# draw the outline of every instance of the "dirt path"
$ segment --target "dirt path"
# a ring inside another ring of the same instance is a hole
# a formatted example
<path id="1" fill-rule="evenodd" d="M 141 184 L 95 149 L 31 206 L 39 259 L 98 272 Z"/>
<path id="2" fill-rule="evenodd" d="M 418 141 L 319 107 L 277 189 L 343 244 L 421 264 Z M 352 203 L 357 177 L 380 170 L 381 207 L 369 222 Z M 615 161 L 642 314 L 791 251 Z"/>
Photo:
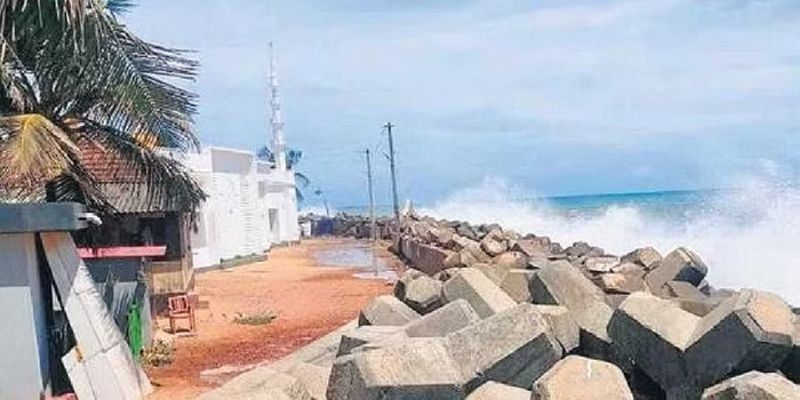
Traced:
<path id="1" fill-rule="evenodd" d="M 364 242 L 342 239 L 305 241 L 299 245 L 271 250 L 267 261 L 225 270 L 208 272 L 196 275 L 195 289 L 202 302 L 209 301 L 209 308 L 197 310 L 198 335 L 178 338 L 175 342 L 176 352 L 175 362 L 167 367 L 149 368 L 147 372 L 157 390 L 147 399 L 154 400 L 192 399 L 258 363 L 278 359 L 355 318 L 362 307 L 372 298 L 378 295 L 391 292 L 391 286 L 382 280 L 364 280 L 353 277 L 353 270 L 319 265 L 315 255 L 342 249 L 349 251 L 365 246 Z M 237 324 L 232 321 L 238 312 L 251 315 L 274 310 L 279 317 L 268 325 L 250 326 Z M 383 248 L 377 254 L 393 268 L 401 268 L 401 263 Z M 201 372 L 219 368 L 230 373 L 201 376 Z"/>

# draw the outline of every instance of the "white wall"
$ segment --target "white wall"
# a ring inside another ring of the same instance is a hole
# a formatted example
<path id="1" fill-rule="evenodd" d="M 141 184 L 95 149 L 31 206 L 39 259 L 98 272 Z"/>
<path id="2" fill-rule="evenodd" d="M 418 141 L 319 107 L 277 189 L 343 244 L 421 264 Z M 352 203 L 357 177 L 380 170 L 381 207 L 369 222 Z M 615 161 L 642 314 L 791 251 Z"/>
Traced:
<path id="1" fill-rule="evenodd" d="M 0 327 L 0 336 L 3 340 L 3 346 L 0 346 L 0 399 L 38 399 L 44 390 L 49 374 L 46 316 L 42 297 L 38 263 L 35 250 L 34 234 L 0 234 L 0 255 L 3 261 L 1 267 L 3 272 L 0 276 L 0 309 L 4 319 Z"/>
<path id="2" fill-rule="evenodd" d="M 271 169 L 268 164 L 257 160 L 252 152 L 212 147 L 198 154 L 183 154 L 175 157 L 185 164 L 209 196 L 199 212 L 196 231 L 191 235 L 194 268 L 200 268 L 218 265 L 220 261 L 242 256 L 265 253 L 274 244 L 299 240 L 298 214 L 293 171 L 278 171 Z M 270 209 L 276 210 L 278 230 L 270 230 Z"/>

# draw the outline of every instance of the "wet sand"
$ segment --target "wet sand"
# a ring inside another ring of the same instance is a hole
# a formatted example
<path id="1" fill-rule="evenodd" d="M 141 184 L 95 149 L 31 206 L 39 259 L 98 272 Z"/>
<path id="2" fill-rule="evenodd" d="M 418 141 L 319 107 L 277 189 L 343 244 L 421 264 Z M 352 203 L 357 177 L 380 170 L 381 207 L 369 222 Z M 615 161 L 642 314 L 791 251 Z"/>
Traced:
<path id="1" fill-rule="evenodd" d="M 360 309 L 375 296 L 391 292 L 392 288 L 383 277 L 392 275 L 390 270 L 402 268 L 402 263 L 381 246 L 377 251 L 378 279 L 361 279 L 375 275 L 367 242 L 343 239 L 305 241 L 298 245 L 273 249 L 267 261 L 234 268 L 197 274 L 195 288 L 201 302 L 209 302 L 209 308 L 197 310 L 198 332 L 196 336 L 175 339 L 176 354 L 174 363 L 164 367 L 146 369 L 156 390 L 148 399 L 192 399 L 258 364 L 278 359 L 356 318 Z M 272 323 L 260 326 L 245 326 L 232 322 L 238 312 L 251 315 L 273 310 L 279 316 Z M 161 321 L 161 326 L 167 326 L 166 321 Z"/>

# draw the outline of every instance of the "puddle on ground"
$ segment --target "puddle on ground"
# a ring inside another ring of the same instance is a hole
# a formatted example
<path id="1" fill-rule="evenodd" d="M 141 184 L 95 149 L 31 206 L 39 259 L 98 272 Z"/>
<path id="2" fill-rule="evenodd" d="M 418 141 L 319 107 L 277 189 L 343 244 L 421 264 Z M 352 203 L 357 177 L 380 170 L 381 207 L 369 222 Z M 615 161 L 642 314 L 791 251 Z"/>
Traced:
<path id="1" fill-rule="evenodd" d="M 322 266 L 335 267 L 344 267 L 356 269 L 355 277 L 361 279 L 378 279 L 382 280 L 393 281 L 397 279 L 397 274 L 391 270 L 386 262 L 375 254 L 370 244 L 361 243 L 357 244 L 342 244 L 342 247 L 315 251 L 314 256 L 317 262 Z"/>

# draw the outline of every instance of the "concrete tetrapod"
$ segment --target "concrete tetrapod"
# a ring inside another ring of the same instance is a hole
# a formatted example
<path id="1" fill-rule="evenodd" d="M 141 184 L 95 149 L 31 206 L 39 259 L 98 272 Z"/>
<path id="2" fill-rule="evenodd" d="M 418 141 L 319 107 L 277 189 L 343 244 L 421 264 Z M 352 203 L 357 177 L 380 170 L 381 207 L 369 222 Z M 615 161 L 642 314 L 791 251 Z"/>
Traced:
<path id="1" fill-rule="evenodd" d="M 394 345 L 356 353 L 338 358 L 334 364 L 327 393 L 329 400 L 382 400 L 463 399 L 466 395 L 490 380 L 515 386 L 526 387 L 558 361 L 562 354 L 561 347 L 553 337 L 542 315 L 530 304 L 520 304 L 441 338 L 411 338 Z"/>
<path id="2" fill-rule="evenodd" d="M 609 331 L 615 350 L 633 360 L 636 365 L 665 391 L 668 399 L 697 399 L 702 390 L 730 374 L 756 369 L 768 371 L 777 369 L 783 362 L 791 350 L 792 318 L 791 310 L 781 299 L 772 294 L 750 290 L 745 290 L 721 304 L 705 317 L 701 318 L 683 310 L 672 302 L 641 292 L 630 295 L 615 312 L 609 326 Z"/>
<path id="3" fill-rule="evenodd" d="M 613 364 L 606 362 L 578 356 L 568 356 L 559 362 L 537 380 L 533 386 L 531 400 L 571 400 L 575 399 L 588 400 L 634 400 L 633 395 L 621 370 Z"/>

